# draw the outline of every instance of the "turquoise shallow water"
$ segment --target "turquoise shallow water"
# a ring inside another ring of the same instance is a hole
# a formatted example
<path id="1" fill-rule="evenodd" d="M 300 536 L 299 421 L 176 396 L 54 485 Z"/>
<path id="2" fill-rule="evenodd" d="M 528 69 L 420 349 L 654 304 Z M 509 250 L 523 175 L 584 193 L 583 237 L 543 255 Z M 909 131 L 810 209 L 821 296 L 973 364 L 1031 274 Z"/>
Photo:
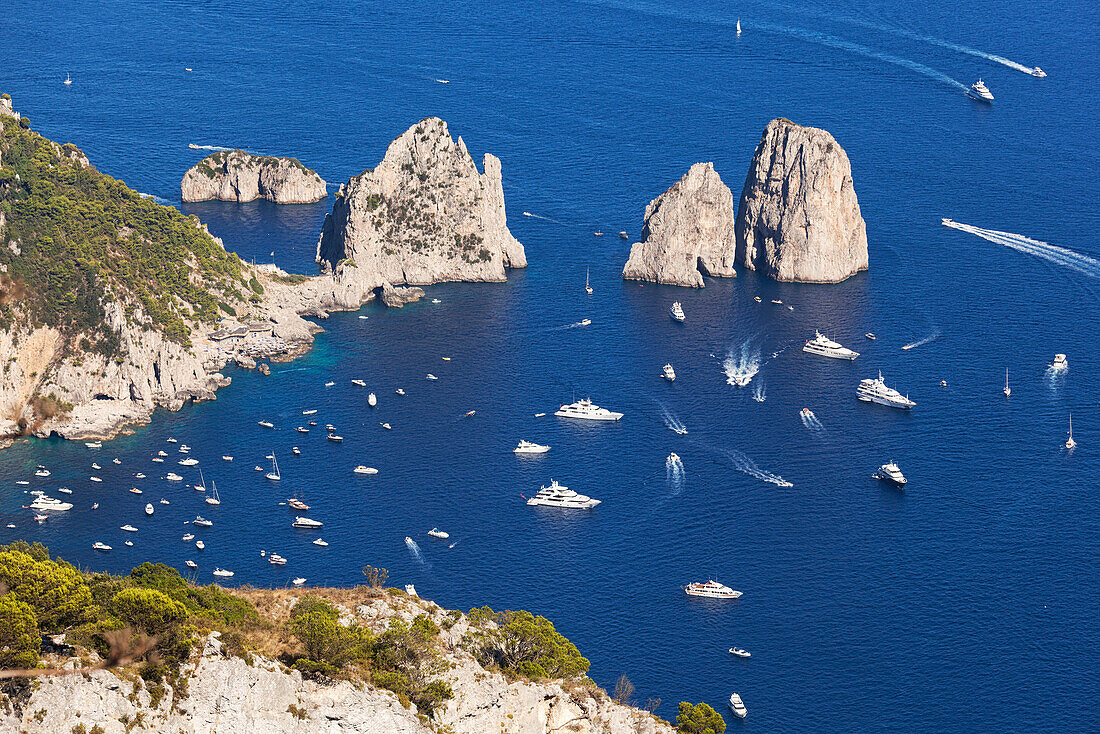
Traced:
<path id="1" fill-rule="evenodd" d="M 723 704 L 737 689 L 751 713 L 739 726 L 765 731 L 1088 730 L 1094 718 L 1098 650 L 1095 491 L 1098 377 L 1095 277 L 938 224 L 940 217 L 1033 237 L 1098 259 L 1096 104 L 1095 8 L 1081 3 L 1029 5 L 1029 14 L 998 4 L 854 5 L 569 3 L 557 6 L 467 3 L 429 11 L 408 2 L 355 10 L 316 2 L 280 7 L 117 3 L 104 7 L 10 7 L 3 21 L 11 49 L 0 83 L 43 134 L 82 146 L 99 168 L 167 201 L 178 202 L 178 179 L 201 155 L 188 142 L 296 156 L 334 184 L 378 163 L 389 140 L 423 116 L 439 114 L 475 153 L 501 157 L 510 225 L 532 263 L 502 285 L 441 285 L 406 310 L 333 314 L 311 353 L 264 376 L 236 370 L 216 401 L 170 414 L 96 452 L 57 440 L 22 442 L 0 454 L 1 540 L 39 539 L 72 562 L 122 572 L 143 560 L 198 561 L 204 583 L 215 565 L 234 569 L 236 584 L 357 583 L 362 564 L 380 565 L 446 607 L 526 608 L 547 616 L 592 660 L 591 677 L 608 688 L 623 672 L 671 718 L 680 699 Z M 628 243 L 591 231 L 638 233 L 645 205 L 699 160 L 709 160 L 737 193 L 763 125 L 777 115 L 829 129 L 848 152 L 869 235 L 871 271 L 834 287 L 778 284 L 747 274 L 694 291 L 621 282 Z M 185 205 L 241 255 L 308 273 L 326 207 L 208 204 Z M 189 444 L 224 503 L 211 509 L 195 491 L 157 479 L 172 467 L 193 482 L 198 470 L 149 462 L 170 435 Z M 567 514 L 526 507 L 523 499 L 553 478 L 604 501 L 592 512 Z M 855 384 L 879 371 L 919 403 L 910 415 L 856 402 Z M 580 425 L 545 416 L 575 392 L 627 415 L 616 425 Z M 71 487 L 75 510 L 36 527 L 21 508 L 31 487 Z M 864 354 L 852 365 L 807 356 L 798 349 L 818 326 Z M 745 593 L 732 604 L 686 599 L 678 586 L 712 574 Z M 278 503 L 297 492 L 311 504 L 330 546 L 318 549 Z M 914 36 L 990 49 L 1051 73 L 1046 80 Z M 749 389 L 727 385 L 724 361 L 759 354 L 760 370 Z M 309 407 L 346 437 L 341 446 L 293 430 Z M 890 457 L 901 463 L 911 486 L 900 494 L 869 478 Z M 981 74 L 998 98 L 993 108 L 969 102 L 949 79 L 969 85 Z M 179 540 L 197 512 L 213 520 L 203 553 Z M 553 445 L 549 455 L 519 459 L 510 450 L 521 437 Z M 274 450 L 284 473 L 278 488 L 252 469 Z M 1070 355 L 1069 373 L 1052 381 L 1044 369 L 1056 350 Z M 684 481 L 670 482 L 664 460 L 671 450 L 684 458 Z M 1080 447 L 1070 456 L 1060 449 L 1070 410 Z M 380 398 L 373 411 L 350 379 L 362 377 Z M 689 321 L 674 325 L 665 312 L 674 298 L 683 301 Z M 798 419 L 801 407 L 812 408 L 824 428 L 812 432 Z M 1011 401 L 999 394 L 1006 365 L 1014 375 Z M 264 562 L 261 548 L 289 557 L 282 569 Z M 54 475 L 21 487 L 39 462 Z M 667 430 L 664 413 L 684 422 L 687 436 Z M 452 532 L 448 544 L 425 536 L 433 525 Z M 679 376 L 671 386 L 657 376 L 668 360 Z M 373 478 L 350 474 L 359 462 L 381 469 Z M 731 644 L 752 650 L 752 660 L 731 659 Z M 96 539 L 116 546 L 107 556 L 90 550 Z M 125 548 L 125 522 L 140 528 Z M 164 497 L 151 519 L 140 508 Z M 590 267 L 595 295 L 581 288 Z"/>

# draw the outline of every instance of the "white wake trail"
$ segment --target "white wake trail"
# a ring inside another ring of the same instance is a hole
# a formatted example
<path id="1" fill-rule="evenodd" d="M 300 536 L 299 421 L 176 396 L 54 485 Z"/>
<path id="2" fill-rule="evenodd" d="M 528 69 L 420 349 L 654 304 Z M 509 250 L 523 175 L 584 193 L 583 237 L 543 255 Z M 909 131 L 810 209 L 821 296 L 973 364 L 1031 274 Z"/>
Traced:
<path id="1" fill-rule="evenodd" d="M 780 476 L 764 470 L 757 466 L 748 456 L 741 452 L 734 449 L 720 449 L 720 452 L 727 456 L 731 461 L 736 469 L 755 478 L 775 485 L 781 487 L 792 487 L 793 483 L 785 480 Z"/>
<path id="2" fill-rule="evenodd" d="M 824 426 L 812 411 L 807 412 L 809 413 L 800 413 L 800 417 L 804 426 L 809 430 L 817 432 L 823 430 Z"/>
<path id="3" fill-rule="evenodd" d="M 205 150 L 221 152 L 230 151 L 234 149 L 230 148 L 217 146 L 203 145 L 189 144 L 189 149 L 201 150 Z"/>
<path id="4" fill-rule="evenodd" d="M 934 332 L 915 341 L 908 343 L 901 348 L 907 351 L 927 344 L 937 339 L 942 335 L 941 331 L 937 328 Z"/>
<path id="5" fill-rule="evenodd" d="M 666 479 L 674 495 L 679 494 L 683 487 L 685 480 L 685 469 L 681 458 L 673 452 L 666 458 Z"/>
<path id="6" fill-rule="evenodd" d="M 411 538 L 406 538 L 406 545 L 413 557 L 422 564 L 425 564 L 426 562 L 422 554 L 421 550 L 416 541 Z"/>
<path id="7" fill-rule="evenodd" d="M 756 382 L 754 387 L 753 398 L 756 402 L 761 403 L 765 402 L 766 398 L 766 384 L 762 379 Z"/>
<path id="8" fill-rule="evenodd" d="M 550 217 L 532 213 L 527 211 L 522 211 L 523 216 L 542 220 L 547 221 L 564 226 L 569 226 L 565 224 L 565 223 Z"/>
<path id="9" fill-rule="evenodd" d="M 1031 75 L 1034 69 L 1004 57 L 974 48 L 935 37 L 921 34 L 901 28 L 870 23 L 855 19 L 841 19 L 843 20 L 877 30 L 928 43 L 969 55 L 998 63 L 1018 71 Z"/>
<path id="10" fill-rule="evenodd" d="M 1008 247 L 1022 253 L 1038 257 L 1092 278 L 1100 278 L 1100 261 L 1072 250 L 1027 237 L 1023 235 L 1002 231 L 986 229 L 949 220 L 945 220 L 943 225 L 984 238 L 988 241 Z"/>
<path id="11" fill-rule="evenodd" d="M 742 387 L 749 385 L 755 375 L 760 371 L 761 363 L 761 357 L 760 348 L 754 344 L 755 340 L 751 338 L 741 344 L 739 349 L 731 347 L 723 364 L 723 369 L 727 379 L 727 385 Z"/>
<path id="12" fill-rule="evenodd" d="M 683 423 L 678 418 L 675 414 L 662 403 L 658 403 L 662 419 L 667 428 L 678 434 L 683 435 L 687 434 L 687 430 Z"/>

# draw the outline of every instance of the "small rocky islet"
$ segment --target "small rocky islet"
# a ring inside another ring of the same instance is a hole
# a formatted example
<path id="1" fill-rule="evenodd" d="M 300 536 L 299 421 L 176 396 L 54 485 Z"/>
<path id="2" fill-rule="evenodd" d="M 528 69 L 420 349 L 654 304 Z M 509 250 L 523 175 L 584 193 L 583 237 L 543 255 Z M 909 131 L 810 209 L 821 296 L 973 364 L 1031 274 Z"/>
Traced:
<path id="1" fill-rule="evenodd" d="M 327 183 L 314 171 L 307 168 L 294 158 L 259 156 L 242 150 L 216 151 L 200 161 L 185 173 L 181 183 L 181 194 L 183 202 L 197 202 L 213 200 L 244 203 L 261 198 L 279 204 L 314 203 L 327 197 Z"/>

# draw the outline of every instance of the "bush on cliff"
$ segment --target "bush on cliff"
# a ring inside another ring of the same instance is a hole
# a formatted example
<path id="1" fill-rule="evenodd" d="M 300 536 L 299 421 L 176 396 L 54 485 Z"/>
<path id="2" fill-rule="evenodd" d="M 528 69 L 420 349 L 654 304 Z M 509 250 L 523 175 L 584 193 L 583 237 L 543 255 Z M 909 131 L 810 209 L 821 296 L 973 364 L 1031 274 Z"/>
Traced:
<path id="1" fill-rule="evenodd" d="M 0 598 L 0 669 L 24 669 L 36 667 L 38 661 L 41 641 L 34 610 L 29 604 L 16 599 L 9 594 Z"/>
<path id="2" fill-rule="evenodd" d="M 95 617 L 92 596 L 82 575 L 76 568 L 66 562 L 40 558 L 8 545 L 0 551 L 0 584 L 8 589 L 8 596 L 29 605 L 33 608 L 38 626 L 46 633 L 57 632 Z"/>
<path id="3" fill-rule="evenodd" d="M 676 723 L 680 734 L 722 734 L 726 728 L 725 722 L 721 715 L 705 702 L 694 705 L 686 701 L 679 702 Z"/>
<path id="4" fill-rule="evenodd" d="M 470 609 L 468 616 L 472 625 L 494 622 L 496 629 L 483 628 L 470 634 L 469 645 L 482 666 L 498 668 L 508 674 L 533 679 L 548 678 L 576 679 L 585 677 L 591 663 L 580 654 L 576 646 L 557 631 L 549 620 L 526 611 L 507 611 L 498 613 L 487 607 Z"/>

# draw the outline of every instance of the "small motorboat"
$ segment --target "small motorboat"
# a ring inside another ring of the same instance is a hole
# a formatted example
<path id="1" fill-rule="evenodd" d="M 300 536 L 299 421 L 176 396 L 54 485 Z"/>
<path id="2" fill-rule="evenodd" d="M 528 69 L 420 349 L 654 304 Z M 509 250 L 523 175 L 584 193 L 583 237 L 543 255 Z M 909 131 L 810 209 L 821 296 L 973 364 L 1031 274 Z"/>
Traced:
<path id="1" fill-rule="evenodd" d="M 673 367 L 670 363 L 666 363 L 662 369 L 662 377 L 668 381 L 671 382 L 675 381 L 676 375 Z"/>
<path id="2" fill-rule="evenodd" d="M 142 479 L 146 478 L 146 474 L 139 472 L 134 475 L 134 477 L 138 479 Z"/>
<path id="3" fill-rule="evenodd" d="M 301 451 L 299 447 L 295 446 L 293 447 L 292 448 L 292 454 L 295 455 L 301 455 Z"/>
<path id="4" fill-rule="evenodd" d="M 192 560 L 186 560 L 184 564 L 190 568 L 197 568 L 197 563 L 196 563 Z"/>
<path id="5" fill-rule="evenodd" d="M 947 387 L 948 385 L 946 380 L 941 380 L 939 384 L 942 387 Z"/>
<path id="6" fill-rule="evenodd" d="M 309 433 L 309 429 L 303 426 L 298 426 L 296 429 L 297 432 L 305 434 Z"/>
<path id="7" fill-rule="evenodd" d="M 395 393 L 402 396 L 406 395 L 406 392 L 401 388 L 395 389 Z"/>
<path id="8" fill-rule="evenodd" d="M 368 475 L 373 475 L 378 474 L 378 470 L 375 468 L 369 467 L 362 465 L 354 467 L 353 472 L 357 474 Z"/>
<path id="9" fill-rule="evenodd" d="M 732 647 L 728 650 L 730 654 L 743 658 L 750 658 L 751 654 L 746 650 L 736 647 Z"/>
<path id="10" fill-rule="evenodd" d="M 330 441 L 337 442 L 343 442 L 343 437 L 336 434 L 329 434 L 326 438 Z"/>
<path id="11" fill-rule="evenodd" d="M 1006 368 L 1005 379 L 1005 385 L 1002 392 L 1006 398 L 1011 396 L 1012 391 L 1009 385 L 1008 374 L 1008 368 Z"/>
<path id="12" fill-rule="evenodd" d="M 171 503 L 166 499 L 163 498 L 159 500 L 159 503 L 163 505 L 168 505 Z"/>
<path id="13" fill-rule="evenodd" d="M 543 417 L 547 414 L 545 412 L 542 412 L 534 414 L 534 417 L 539 418 L 539 417 Z"/>
<path id="14" fill-rule="evenodd" d="M 600 237 L 604 236 L 604 233 L 601 231 L 597 231 L 593 232 L 594 237 L 595 236 Z"/>
<path id="15" fill-rule="evenodd" d="M 187 542 L 189 542 L 194 539 L 195 535 L 191 533 L 187 533 L 189 534 L 185 534 L 182 538 L 182 541 Z"/>
<path id="16" fill-rule="evenodd" d="M 269 563 L 273 565 L 284 565 L 287 563 L 287 559 L 278 554 L 272 553 L 268 558 Z"/>
<path id="17" fill-rule="evenodd" d="M 582 326 L 588 326 L 592 324 L 592 320 L 588 318 L 584 318 L 578 323 Z"/>
<path id="18" fill-rule="evenodd" d="M 325 388 L 326 387 L 330 387 L 335 385 L 335 382 L 331 381 L 324 383 Z"/>
<path id="19" fill-rule="evenodd" d="M 93 441 L 89 442 L 85 442 L 85 446 L 89 448 L 97 449 L 102 447 L 102 443 L 99 441 Z"/>
<path id="20" fill-rule="evenodd" d="M 72 490 L 68 488 L 64 487 L 61 487 L 57 490 L 61 493 L 70 494 L 72 494 Z"/>
<path id="21" fill-rule="evenodd" d="M 126 540 L 128 541 L 124 541 L 124 544 L 129 547 L 133 547 L 134 543 L 132 541 Z"/>
<path id="22" fill-rule="evenodd" d="M 313 415 L 317 413 L 319 411 L 316 409 L 307 409 L 309 410 L 304 410 L 302 411 L 302 415 Z"/>
<path id="23" fill-rule="evenodd" d="M 150 460 L 155 463 L 164 463 L 164 458 L 157 456 L 159 457 L 154 457 Z"/>
<path id="24" fill-rule="evenodd" d="M 154 507 L 151 503 L 147 503 L 145 507 L 145 514 L 149 516 L 154 515 Z"/>
<path id="25" fill-rule="evenodd" d="M 170 472 L 166 475 L 165 479 L 169 481 L 182 481 L 183 477 L 180 475 Z"/>
<path id="26" fill-rule="evenodd" d="M 1066 354 L 1062 353 L 1055 354 L 1054 361 L 1050 364 L 1050 369 L 1055 370 L 1063 370 L 1068 368 L 1068 362 Z"/>
<path id="27" fill-rule="evenodd" d="M 192 522 L 193 525 L 205 527 L 210 527 L 213 525 L 212 521 L 206 519 L 201 516 L 197 516 Z"/>
<path id="28" fill-rule="evenodd" d="M 213 575 L 221 577 L 233 577 L 235 572 L 218 568 L 214 568 Z"/>
<path id="29" fill-rule="evenodd" d="M 627 232 L 625 231 L 621 231 L 618 233 L 620 238 L 626 240 L 629 236 Z"/>
<path id="30" fill-rule="evenodd" d="M 447 539 L 450 537 L 448 533 L 437 528 L 433 527 L 427 534 L 432 537 L 440 539 Z"/>
<path id="31" fill-rule="evenodd" d="M 112 547 L 104 543 L 96 541 L 92 546 L 94 550 L 100 551 L 104 551 L 104 552 L 112 550 Z"/>
<path id="32" fill-rule="evenodd" d="M 447 356 L 443 356 L 440 358 L 444 361 L 451 361 L 452 359 L 451 357 Z"/>
<path id="33" fill-rule="evenodd" d="M 199 550 L 203 550 L 205 549 L 205 545 L 204 541 L 200 540 L 199 540 L 195 542 L 195 547 Z"/>
<path id="34" fill-rule="evenodd" d="M 120 527 L 121 530 L 128 532 L 137 532 L 138 530 L 137 528 L 128 524 Z"/>
<path id="35" fill-rule="evenodd" d="M 200 462 L 196 459 L 190 457 L 185 459 L 178 461 L 178 465 L 185 466 L 193 466 L 198 464 Z"/>
<path id="36" fill-rule="evenodd" d="M 869 332 L 865 334 L 865 337 L 870 340 L 876 340 L 876 337 L 874 333 Z"/>
<path id="37" fill-rule="evenodd" d="M 178 442 L 174 437 L 167 437 L 166 442 L 174 444 Z"/>
<path id="38" fill-rule="evenodd" d="M 295 586 L 301 586 L 305 584 L 307 580 L 305 577 L 297 577 L 292 580 L 292 584 Z"/>
<path id="39" fill-rule="evenodd" d="M 778 305 L 782 305 L 783 304 L 782 300 L 777 299 L 773 299 L 772 298 L 771 303 Z"/>
<path id="40" fill-rule="evenodd" d="M 311 420 L 311 421 L 307 422 L 310 427 L 315 427 L 318 425 L 316 421 Z"/>
<path id="41" fill-rule="evenodd" d="M 1047 73 L 1039 67 L 1035 66 L 1030 72 L 1032 76 L 1039 78 L 1043 78 L 1047 77 Z"/>
<path id="42" fill-rule="evenodd" d="M 325 426 L 325 430 L 331 433 L 335 431 L 336 429 L 334 425 L 332 424 L 326 424 Z M 271 458 L 270 456 L 266 458 Z"/>
<path id="43" fill-rule="evenodd" d="M 91 476 L 89 477 L 90 481 L 96 482 L 98 483 L 103 481 L 100 477 L 96 476 Z"/>
<path id="44" fill-rule="evenodd" d="M 387 422 L 383 422 L 379 424 L 385 429 L 388 430 L 392 430 L 392 426 Z"/>
<path id="45" fill-rule="evenodd" d="M 747 709 L 739 695 L 736 693 L 732 693 L 729 700 L 729 706 L 734 715 L 739 718 L 744 719 L 747 715 Z"/>
<path id="46" fill-rule="evenodd" d="M 161 457 L 164 457 L 168 456 L 167 452 L 166 452 L 162 450 L 157 451 L 157 455 Z"/>
<path id="47" fill-rule="evenodd" d="M 365 387 L 366 385 L 365 381 L 361 379 L 352 379 L 351 382 L 353 384 L 361 387 Z"/>
<path id="48" fill-rule="evenodd" d="M 375 393 L 371 392 L 368 396 L 368 405 L 371 407 L 375 407 L 377 404 L 377 397 Z"/>
<path id="49" fill-rule="evenodd" d="M 320 547 L 328 547 L 329 543 L 320 538 L 318 538 L 311 542 L 313 544 Z"/>
<path id="50" fill-rule="evenodd" d="M 97 463 L 93 463 L 91 466 L 92 469 L 99 470 L 103 468 Z"/>
<path id="51" fill-rule="evenodd" d="M 35 473 L 35 477 L 47 477 L 52 473 L 43 466 L 39 465 Z"/>
<path id="52" fill-rule="evenodd" d="M 762 301 L 761 297 L 757 296 L 755 296 L 754 299 L 754 301 L 758 303 L 762 303 Z"/>
<path id="53" fill-rule="evenodd" d="M 436 380 L 438 379 L 434 374 L 430 373 L 426 374 L 426 379 L 431 380 Z"/>
<path id="54" fill-rule="evenodd" d="M 258 422 L 258 426 L 259 425 L 266 428 L 274 428 L 274 424 L 271 422 L 266 420 L 262 420 Z"/>
<path id="55" fill-rule="evenodd" d="M 477 410 L 470 410 L 465 413 L 465 417 L 471 417 L 475 415 L 476 411 Z"/>

